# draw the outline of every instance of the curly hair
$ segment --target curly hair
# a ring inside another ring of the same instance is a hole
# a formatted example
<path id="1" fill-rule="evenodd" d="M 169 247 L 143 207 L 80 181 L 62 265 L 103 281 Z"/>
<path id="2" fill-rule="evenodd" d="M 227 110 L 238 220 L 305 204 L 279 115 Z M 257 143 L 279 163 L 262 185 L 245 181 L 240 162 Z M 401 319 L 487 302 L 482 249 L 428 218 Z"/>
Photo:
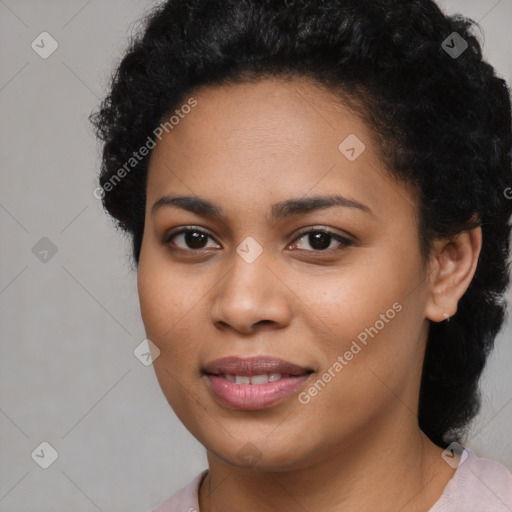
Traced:
<path id="1" fill-rule="evenodd" d="M 419 428 L 441 448 L 464 437 L 481 404 L 478 382 L 506 313 L 504 294 L 509 283 L 509 242 L 512 202 L 505 191 L 511 190 L 511 95 L 506 83 L 482 57 L 481 46 L 472 29 L 479 24 L 461 15 L 446 16 L 432 0 L 252 0 L 169 0 L 154 7 L 144 20 L 143 30 L 133 38 L 111 80 L 109 93 L 90 118 L 103 145 L 102 166 L 99 180 L 103 205 L 119 227 L 132 238 L 133 259 L 138 267 L 144 224 L 147 167 L 151 152 L 133 162 L 134 151 L 143 146 L 162 121 L 198 87 L 255 81 L 265 77 L 306 78 L 328 89 L 349 105 L 372 128 L 378 143 L 378 152 L 390 175 L 416 188 L 418 200 L 421 256 L 428 259 L 434 238 L 449 239 L 464 231 L 481 225 L 483 241 L 476 272 L 451 321 L 430 324 L 421 380 L 418 416 Z M 447 51 L 455 46 L 454 36 L 462 49 L 460 56 Z M 126 172 L 126 162 L 132 159 L 133 166 Z"/>

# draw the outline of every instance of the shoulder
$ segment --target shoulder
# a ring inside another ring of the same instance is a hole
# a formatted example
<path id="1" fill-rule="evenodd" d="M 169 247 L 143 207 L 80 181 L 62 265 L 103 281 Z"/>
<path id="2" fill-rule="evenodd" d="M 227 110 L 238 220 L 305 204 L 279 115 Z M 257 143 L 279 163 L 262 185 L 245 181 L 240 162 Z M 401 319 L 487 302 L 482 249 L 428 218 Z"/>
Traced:
<path id="1" fill-rule="evenodd" d="M 209 470 L 205 470 L 199 474 L 188 484 L 179 490 L 155 508 L 152 509 L 148 512 L 199 512 L 198 492 L 200 484 Z"/>
<path id="2" fill-rule="evenodd" d="M 471 449 L 465 449 L 458 467 L 438 501 L 428 512 L 480 512 L 484 510 L 488 512 L 510 512 L 512 508 L 512 473 L 504 466 L 496 461 L 479 457 Z"/>

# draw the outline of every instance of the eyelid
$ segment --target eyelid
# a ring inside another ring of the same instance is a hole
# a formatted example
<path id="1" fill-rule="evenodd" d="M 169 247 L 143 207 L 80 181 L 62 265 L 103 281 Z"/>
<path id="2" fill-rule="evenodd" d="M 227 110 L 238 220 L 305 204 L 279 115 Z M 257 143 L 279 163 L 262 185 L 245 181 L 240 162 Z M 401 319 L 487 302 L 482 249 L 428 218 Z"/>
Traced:
<path id="1" fill-rule="evenodd" d="M 170 232 L 165 234 L 162 241 L 165 244 L 170 243 L 171 239 L 181 234 L 188 232 L 198 232 L 206 235 L 220 245 L 216 240 L 214 236 L 208 231 L 201 227 L 193 225 L 186 225 L 175 229 Z"/>
<path id="2" fill-rule="evenodd" d="M 332 236 L 336 238 L 340 238 L 349 243 L 354 243 L 353 237 L 351 235 L 343 233 L 339 233 L 331 228 L 325 227 L 321 225 L 312 225 L 314 226 L 309 226 L 300 230 L 295 236 L 294 241 L 301 238 L 303 236 L 312 232 L 320 232 L 325 233 Z"/>
<path id="3" fill-rule="evenodd" d="M 309 227 L 302 228 L 296 235 L 292 242 L 287 247 L 295 243 L 307 234 L 314 232 L 321 232 L 331 236 L 343 246 L 347 247 L 353 245 L 354 242 L 349 235 L 344 235 L 323 226 L 307 226 Z M 212 234 L 203 228 L 193 225 L 185 225 L 164 235 L 162 242 L 167 245 L 169 244 L 174 237 L 187 232 L 198 232 L 206 235 L 219 245 L 220 245 Z M 297 249 L 300 251 L 322 254 L 328 254 L 334 251 L 342 250 L 343 249 L 331 248 L 332 249 L 318 250 L 311 250 Z M 191 252 L 198 252 L 202 249 L 184 249 L 178 248 L 176 249 Z"/>

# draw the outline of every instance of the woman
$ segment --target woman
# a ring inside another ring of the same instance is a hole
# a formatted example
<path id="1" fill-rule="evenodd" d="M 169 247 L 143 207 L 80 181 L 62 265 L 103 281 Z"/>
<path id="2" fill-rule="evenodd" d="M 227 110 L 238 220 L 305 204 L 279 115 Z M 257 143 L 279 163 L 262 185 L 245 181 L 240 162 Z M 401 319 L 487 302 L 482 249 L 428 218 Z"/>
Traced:
<path id="1" fill-rule="evenodd" d="M 512 510 L 512 475 L 505 467 L 461 447 L 469 423 L 478 411 L 478 381 L 504 317 L 508 272 L 511 169 L 511 107 L 508 87 L 483 59 L 469 19 L 445 16 L 431 0 L 286 0 L 172 0 L 157 6 L 119 65 L 108 96 L 92 119 L 104 146 L 99 192 L 105 207 L 132 239 L 142 317 L 152 349 L 156 376 L 173 411 L 207 451 L 208 468 L 183 489 L 160 504 L 154 511 L 324 510 L 485 511 Z"/>

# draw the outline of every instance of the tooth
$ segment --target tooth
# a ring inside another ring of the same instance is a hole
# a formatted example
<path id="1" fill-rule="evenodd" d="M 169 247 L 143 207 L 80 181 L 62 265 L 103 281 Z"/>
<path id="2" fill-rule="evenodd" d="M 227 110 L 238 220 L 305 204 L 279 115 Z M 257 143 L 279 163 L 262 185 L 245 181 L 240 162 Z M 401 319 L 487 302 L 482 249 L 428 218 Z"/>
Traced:
<path id="1" fill-rule="evenodd" d="M 238 376 L 238 374 L 235 378 L 236 385 L 237 384 L 250 384 L 250 377 L 246 376 Z"/>
<path id="2" fill-rule="evenodd" d="M 261 374 L 259 375 L 255 375 L 250 377 L 250 380 L 251 384 L 257 384 L 255 385 L 261 384 L 265 384 L 269 382 L 269 378 L 268 374 Z"/>
<path id="3" fill-rule="evenodd" d="M 234 383 L 236 382 L 235 375 L 227 374 L 224 375 L 224 376 L 227 381 Z"/>
<path id="4" fill-rule="evenodd" d="M 280 380 L 282 375 L 279 373 L 270 373 L 268 379 L 269 382 L 272 382 Z"/>

